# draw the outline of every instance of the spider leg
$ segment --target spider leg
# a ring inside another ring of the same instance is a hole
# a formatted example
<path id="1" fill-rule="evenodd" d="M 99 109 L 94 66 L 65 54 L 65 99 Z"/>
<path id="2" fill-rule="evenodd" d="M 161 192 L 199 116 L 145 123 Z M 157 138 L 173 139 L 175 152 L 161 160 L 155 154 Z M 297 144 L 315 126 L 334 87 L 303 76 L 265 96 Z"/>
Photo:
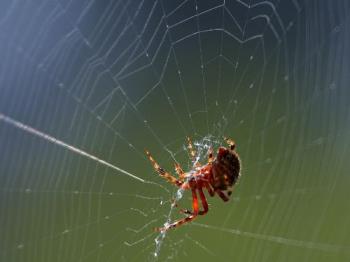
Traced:
<path id="1" fill-rule="evenodd" d="M 204 182 L 204 184 L 210 196 L 212 197 L 216 194 L 215 193 L 214 191 L 208 182 Z"/>
<path id="2" fill-rule="evenodd" d="M 224 139 L 228 145 L 229 145 L 231 150 L 234 150 L 235 148 L 235 142 L 233 140 L 226 137 L 224 137 Z"/>
<path id="3" fill-rule="evenodd" d="M 211 146 L 208 151 L 208 163 L 211 164 L 212 163 L 214 159 L 213 154 L 213 150 Z"/>
<path id="4" fill-rule="evenodd" d="M 180 164 L 176 163 L 175 164 L 175 170 L 179 177 L 179 180 L 184 181 L 185 179 L 185 173 L 181 167 Z"/>
<path id="5" fill-rule="evenodd" d="M 203 210 L 198 211 L 198 215 L 203 215 L 207 213 L 209 209 L 208 204 L 207 202 L 203 191 L 202 188 L 199 188 L 198 190 L 201 201 L 203 208 Z M 194 215 L 194 212 L 188 211 L 190 210 L 182 209 L 181 208 L 180 212 L 183 213 L 191 215 Z"/>
<path id="6" fill-rule="evenodd" d="M 201 198 L 201 202 L 203 207 L 203 210 L 198 212 L 200 213 L 198 214 L 203 215 L 207 213 L 209 209 L 208 204 L 206 200 L 206 198 L 202 189 L 203 188 L 199 188 L 198 190 L 200 198 Z"/>
<path id="7" fill-rule="evenodd" d="M 155 170 L 160 176 L 164 178 L 169 182 L 175 185 L 180 186 L 184 183 L 183 182 L 177 179 L 173 176 L 171 175 L 162 168 L 159 165 L 154 159 L 151 155 L 149 151 L 146 150 L 146 153 Z"/>
<path id="8" fill-rule="evenodd" d="M 219 190 L 215 190 L 215 191 L 224 202 L 227 202 L 229 199 L 223 192 Z"/>
<path id="9" fill-rule="evenodd" d="M 197 216 L 199 212 L 198 198 L 196 193 L 195 189 L 192 189 L 192 199 L 193 197 L 192 204 L 193 212 L 188 216 L 182 219 L 176 221 L 164 227 L 160 228 L 156 228 L 156 231 L 166 231 L 172 228 L 174 228 L 180 226 L 185 223 L 187 223 L 195 219 Z"/>
<path id="10" fill-rule="evenodd" d="M 193 162 L 196 160 L 196 152 L 194 148 L 193 144 L 190 137 L 187 137 L 188 146 L 189 152 L 192 158 Z"/>
<path id="11" fill-rule="evenodd" d="M 196 165 L 194 166 L 199 167 L 200 165 L 201 164 L 197 161 L 195 160 L 197 160 L 196 157 L 196 152 L 193 145 L 192 141 L 190 137 L 187 137 L 187 140 L 189 152 L 191 156 L 192 160 L 192 162 Z"/>

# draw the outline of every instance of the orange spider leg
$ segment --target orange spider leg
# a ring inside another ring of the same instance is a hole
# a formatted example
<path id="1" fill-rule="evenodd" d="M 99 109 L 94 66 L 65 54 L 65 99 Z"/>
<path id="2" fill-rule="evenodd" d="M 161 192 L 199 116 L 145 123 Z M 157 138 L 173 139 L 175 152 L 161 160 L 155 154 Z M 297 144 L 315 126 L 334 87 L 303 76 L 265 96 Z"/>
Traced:
<path id="1" fill-rule="evenodd" d="M 228 145 L 229 145 L 231 150 L 234 150 L 235 148 L 235 142 L 233 140 L 226 137 L 224 137 L 224 139 Z"/>
<path id="2" fill-rule="evenodd" d="M 199 215 L 203 215 L 207 213 L 209 209 L 208 204 L 207 202 L 203 191 L 202 188 L 199 188 L 198 191 L 201 199 L 202 207 L 203 205 L 203 210 L 199 211 L 198 213 Z"/>
<path id="3" fill-rule="evenodd" d="M 195 163 L 196 168 L 197 167 L 201 166 L 199 165 L 201 164 L 197 161 L 198 162 L 194 162 L 196 161 L 196 152 L 193 145 L 192 141 L 190 137 L 187 137 L 188 147 L 190 154 L 192 158 L 192 162 Z"/>
<path id="4" fill-rule="evenodd" d="M 189 136 L 188 138 L 187 136 L 188 148 L 193 161 L 195 161 L 196 153 L 194 149 L 193 144 Z"/>
<path id="5" fill-rule="evenodd" d="M 165 227 L 161 228 L 156 228 L 157 231 L 165 231 L 179 226 L 185 223 L 186 223 L 190 222 L 196 218 L 199 212 L 199 207 L 197 194 L 195 189 L 192 189 L 192 204 L 193 212 L 188 216 L 182 219 L 176 221 L 170 224 Z"/>
<path id="6" fill-rule="evenodd" d="M 207 202 L 203 191 L 202 188 L 199 188 L 198 190 L 200 197 L 203 208 L 203 210 L 198 211 L 198 215 L 203 215 L 207 213 L 209 209 L 208 204 Z M 180 212 L 191 215 L 195 215 L 193 214 L 195 213 L 188 210 L 185 209 L 181 209 Z"/>
<path id="7" fill-rule="evenodd" d="M 185 173 L 181 167 L 180 164 L 176 163 L 175 164 L 175 170 L 178 175 L 180 180 L 183 181 L 185 180 Z"/>
<path id="8" fill-rule="evenodd" d="M 208 151 L 208 163 L 211 164 L 213 162 L 214 158 L 213 153 L 213 149 L 210 147 Z"/>
<path id="9" fill-rule="evenodd" d="M 154 159 L 151 155 L 149 151 L 146 150 L 146 153 L 155 170 L 160 176 L 164 178 L 169 182 L 175 185 L 180 186 L 184 183 L 183 182 L 177 179 L 173 176 L 171 175 L 162 168 L 159 165 Z"/>

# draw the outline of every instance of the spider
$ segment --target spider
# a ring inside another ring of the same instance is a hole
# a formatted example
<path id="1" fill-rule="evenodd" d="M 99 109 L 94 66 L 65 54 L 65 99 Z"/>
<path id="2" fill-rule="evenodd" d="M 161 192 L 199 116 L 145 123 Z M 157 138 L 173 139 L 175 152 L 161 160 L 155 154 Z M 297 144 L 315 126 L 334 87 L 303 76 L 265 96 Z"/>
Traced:
<path id="1" fill-rule="evenodd" d="M 191 139 L 187 138 L 189 152 L 192 158 L 194 165 L 194 170 L 185 173 L 179 164 L 175 162 L 175 170 L 179 177 L 177 178 L 173 176 L 162 168 L 153 158 L 149 151 L 145 151 L 156 172 L 162 177 L 172 184 L 184 190 L 191 190 L 192 194 L 192 207 L 193 211 L 182 209 L 179 212 L 188 215 L 182 219 L 181 219 L 171 223 L 164 227 L 154 229 L 157 231 L 166 231 L 169 229 L 178 227 L 193 220 L 199 215 L 205 215 L 209 210 L 207 201 L 203 191 L 204 187 L 212 198 L 216 194 L 225 202 L 229 200 L 229 197 L 232 193 L 232 189 L 240 177 L 240 159 L 235 150 L 235 142 L 229 138 L 224 138 L 228 146 L 227 148 L 223 147 L 218 148 L 216 157 L 214 157 L 212 147 L 208 151 L 208 161 L 205 165 L 201 165 L 196 159 L 196 152 L 193 146 Z M 203 209 L 199 210 L 198 192 Z"/>

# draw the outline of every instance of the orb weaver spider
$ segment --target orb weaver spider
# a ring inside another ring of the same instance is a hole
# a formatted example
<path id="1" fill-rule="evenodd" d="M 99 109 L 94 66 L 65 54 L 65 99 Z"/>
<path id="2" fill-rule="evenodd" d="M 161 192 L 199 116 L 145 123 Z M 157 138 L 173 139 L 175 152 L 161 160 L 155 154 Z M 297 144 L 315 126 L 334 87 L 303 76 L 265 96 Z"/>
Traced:
<path id="1" fill-rule="evenodd" d="M 222 147 L 218 148 L 216 157 L 214 157 L 212 148 L 209 148 L 208 155 L 208 160 L 205 165 L 201 165 L 196 159 L 196 152 L 190 138 L 187 138 L 189 152 L 194 164 L 194 170 L 190 170 L 189 172 L 184 172 L 179 163 L 175 163 L 175 170 L 179 177 L 177 178 L 173 176 L 162 168 L 153 158 L 149 151 L 145 151 L 156 172 L 170 183 L 184 190 L 191 190 L 192 194 L 192 211 L 181 208 L 180 212 L 187 215 L 185 218 L 178 220 L 160 228 L 156 228 L 156 231 L 166 231 L 192 221 L 199 215 L 205 215 L 209 210 L 207 201 L 203 191 L 204 187 L 212 198 L 216 194 L 225 202 L 229 200 L 229 197 L 232 193 L 232 188 L 237 182 L 240 176 L 240 167 L 241 167 L 239 155 L 235 152 L 235 142 L 229 138 L 224 138 L 229 147 L 228 148 Z M 203 209 L 199 210 L 198 192 Z"/>

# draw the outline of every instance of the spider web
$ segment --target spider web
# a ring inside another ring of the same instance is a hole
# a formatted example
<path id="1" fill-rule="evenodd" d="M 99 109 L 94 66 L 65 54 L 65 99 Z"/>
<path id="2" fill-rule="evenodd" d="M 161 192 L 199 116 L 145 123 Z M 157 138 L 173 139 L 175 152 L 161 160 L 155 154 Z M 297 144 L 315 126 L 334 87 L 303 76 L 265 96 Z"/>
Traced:
<path id="1" fill-rule="evenodd" d="M 256 261 L 349 261 L 350 240 L 348 232 L 350 217 L 348 196 L 349 120 L 349 5 L 347 1 L 258 0 L 206 1 L 191 0 L 125 1 L 78 1 L 59 0 L 34 2 L 4 1 L 0 4 L 0 133 L 1 225 L 0 258 L 4 261 L 143 261 L 147 260 Z M 222 135 L 234 138 L 243 164 L 242 179 L 227 204 L 216 198 L 209 198 L 210 212 L 190 224 L 165 233 L 157 233 L 152 230 L 181 217 L 171 200 L 177 199 L 181 207 L 190 208 L 191 199 L 187 192 L 178 191 L 155 173 L 143 152 L 147 148 L 164 169 L 173 172 L 175 162 L 180 163 L 185 171 L 192 168 L 185 141 L 187 136 L 193 139 L 200 163 L 205 163 L 208 146 L 216 149 L 223 144 Z"/>

